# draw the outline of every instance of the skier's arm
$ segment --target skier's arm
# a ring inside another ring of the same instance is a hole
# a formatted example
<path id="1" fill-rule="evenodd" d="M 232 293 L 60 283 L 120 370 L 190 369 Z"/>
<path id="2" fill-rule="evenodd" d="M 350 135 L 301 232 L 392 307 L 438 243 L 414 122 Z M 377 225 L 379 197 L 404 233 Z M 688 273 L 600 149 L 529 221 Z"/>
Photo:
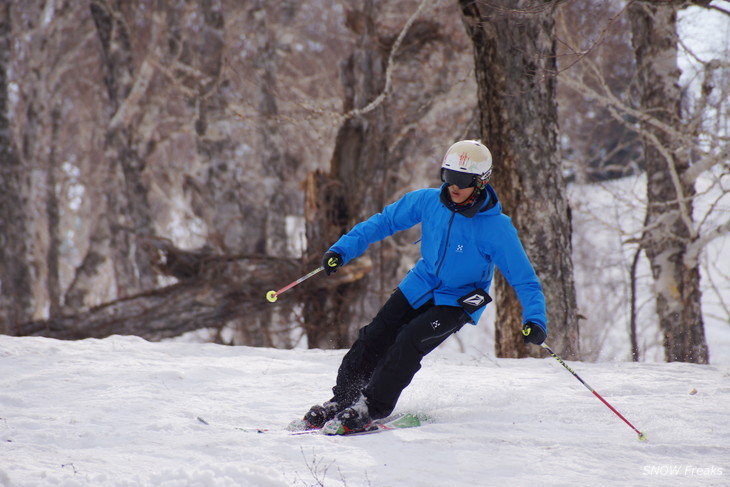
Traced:
<path id="1" fill-rule="evenodd" d="M 522 306 L 523 323 L 531 322 L 540 325 L 547 334 L 547 322 L 545 300 L 541 284 L 520 241 L 516 230 L 508 218 L 507 223 L 501 226 L 500 232 L 499 245 L 493 252 L 493 260 L 510 285 L 513 287 Z"/>
<path id="2" fill-rule="evenodd" d="M 356 225 L 346 234 L 342 237 L 329 249 L 342 255 L 343 265 L 362 254 L 370 244 L 381 240 L 399 231 L 412 227 L 421 221 L 421 206 L 418 202 L 426 190 L 418 190 L 407 194 L 397 201 L 385 207 L 383 211 Z"/>

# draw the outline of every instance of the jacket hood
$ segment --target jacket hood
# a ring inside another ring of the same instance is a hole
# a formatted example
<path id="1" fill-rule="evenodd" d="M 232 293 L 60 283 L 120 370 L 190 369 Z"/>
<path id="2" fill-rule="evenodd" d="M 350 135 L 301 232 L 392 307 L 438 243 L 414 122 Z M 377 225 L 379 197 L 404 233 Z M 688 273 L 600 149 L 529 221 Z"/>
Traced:
<path id="1" fill-rule="evenodd" d="M 485 187 L 485 191 L 488 196 L 487 197 L 479 212 L 484 213 L 489 212 L 489 214 L 497 214 L 501 213 L 501 205 L 499 201 L 498 197 L 491 185 L 487 184 Z"/>

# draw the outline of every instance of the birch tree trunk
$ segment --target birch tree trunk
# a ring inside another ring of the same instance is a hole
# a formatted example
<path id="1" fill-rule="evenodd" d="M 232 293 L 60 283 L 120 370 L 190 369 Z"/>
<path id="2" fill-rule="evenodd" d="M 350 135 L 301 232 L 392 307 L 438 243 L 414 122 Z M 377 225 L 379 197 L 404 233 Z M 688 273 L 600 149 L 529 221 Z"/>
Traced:
<path id="1" fill-rule="evenodd" d="M 647 173 L 647 225 L 641 242 L 650 262 L 655 283 L 656 308 L 662 333 L 666 360 L 700 363 L 708 363 L 708 351 L 704 330 L 701 303 L 699 260 L 686 258 L 688 246 L 698 238 L 693 219 L 694 184 L 684 177 L 690 166 L 688 151 L 677 134 L 681 133 L 682 118 L 681 107 L 680 70 L 677 64 L 677 37 L 676 30 L 677 10 L 683 2 L 655 2 L 637 1 L 629 5 L 633 45 L 637 64 L 640 107 L 646 116 L 641 122 Z"/>
<path id="2" fill-rule="evenodd" d="M 577 358 L 579 353 L 579 332 L 573 276 L 570 213 L 559 155 L 556 97 L 556 68 L 553 2 L 498 1 L 487 4 L 462 0 L 460 4 L 466 28 L 473 42 L 481 124 L 482 141 L 493 151 L 494 163 L 492 181 L 506 213 L 512 218 L 527 253 L 542 283 L 546 299 L 550 345 L 566 358 Z M 514 292 L 500 273 L 495 280 L 497 314 L 495 330 L 495 346 L 498 357 L 542 356 L 540 348 L 523 344 L 520 331 L 522 324 L 521 307 Z"/>

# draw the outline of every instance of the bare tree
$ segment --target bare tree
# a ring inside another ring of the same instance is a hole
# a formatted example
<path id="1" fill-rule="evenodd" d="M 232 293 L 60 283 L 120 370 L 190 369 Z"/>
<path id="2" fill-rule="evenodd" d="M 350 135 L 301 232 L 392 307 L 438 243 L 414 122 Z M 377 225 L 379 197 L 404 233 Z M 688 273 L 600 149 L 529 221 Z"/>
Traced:
<path id="1" fill-rule="evenodd" d="M 363 179 L 349 176 L 352 186 L 369 183 L 381 189 L 377 193 L 362 189 L 364 208 L 346 227 L 406 191 L 435 180 L 438 152 L 467 129 L 472 113 L 473 86 L 464 36 L 455 17 L 438 13 L 456 10 L 453 3 L 441 0 L 407 29 L 402 29 L 411 12 L 403 12 L 402 5 L 383 1 L 377 4 L 375 46 L 361 46 L 356 60 L 343 70 L 330 60 L 347 58 L 361 33 L 362 20 L 354 9 L 346 19 L 341 1 L 325 0 L 307 5 L 292 1 L 275 5 L 264 2 L 207 1 L 196 4 L 95 0 L 91 2 L 9 2 L 9 30 L 27 31 L 5 52 L 14 79 L 5 84 L 9 110 L 8 155 L 16 148 L 17 165 L 9 167 L 7 218 L 10 233 L 22 238 L 24 248 L 3 247 L 11 255 L 2 264 L 15 278 L 3 277 L 3 296 L 14 296 L 8 314 L 27 308 L 14 322 L 48 318 L 79 330 L 99 306 L 133 306 L 136 298 L 166 291 L 180 276 L 154 274 L 144 243 L 159 234 L 170 238 L 175 248 L 196 248 L 225 260 L 241 254 L 283 258 L 280 278 L 288 277 L 289 259 L 302 256 L 286 230 L 304 220 L 304 193 L 300 184 L 309 172 L 327 165 L 337 141 L 344 141 L 337 154 L 353 153 L 347 137 L 336 137 L 344 123 L 343 102 L 369 103 L 368 94 L 356 84 L 369 53 L 392 64 L 391 90 L 370 90 L 386 103 L 389 135 L 375 139 L 357 163 Z M 416 257 L 415 233 L 405 232 L 383 244 L 360 263 L 359 279 L 372 260 L 376 269 L 346 316 L 350 331 L 388 293 Z M 218 326 L 238 328 L 236 343 L 291 345 L 286 335 L 299 316 L 297 292 L 287 301 L 219 321 Z M 351 94 L 337 79 L 345 72 Z M 279 327 L 286 337 L 280 341 L 271 338 Z M 401 32 L 407 32 L 397 49 L 391 49 Z M 342 132 L 367 121 L 365 115 Z M 25 281 L 14 271 L 26 269 Z M 353 282 L 340 277 L 330 283 Z M 430 2 L 412 2 L 413 9 Z"/>
<path id="2" fill-rule="evenodd" d="M 630 39 L 628 21 L 622 1 L 604 2 L 566 2 L 557 10 L 556 27 L 556 51 L 560 75 L 557 91 L 562 161 L 569 180 L 583 184 L 614 179 L 640 173 L 644 168 L 641 156 L 641 141 L 633 126 L 612 116 L 609 108 L 589 97 L 579 96 L 560 79 L 580 77 L 582 70 L 575 68 L 589 64 L 604 74 L 603 81 L 613 92 L 622 97 L 628 97 L 631 92 L 636 71 Z"/>
<path id="3" fill-rule="evenodd" d="M 595 249 L 591 247 L 591 263 L 601 267 L 594 269 L 593 278 L 601 281 L 604 298 L 604 310 L 592 310 L 588 320 L 597 320 L 604 335 L 607 323 L 619 316 L 628 316 L 631 341 L 631 356 L 636 360 L 654 344 L 653 334 L 664 336 L 666 360 L 695 360 L 706 353 L 701 311 L 699 270 L 704 261 L 704 278 L 718 274 L 717 265 L 700 257 L 709 243 L 728 233 L 729 223 L 720 211 L 727 200 L 727 86 L 730 65 L 721 59 L 702 60 L 690 52 L 685 53 L 698 67 L 693 86 L 680 86 L 677 58 L 680 48 L 688 50 L 676 32 L 676 9 L 679 5 L 633 2 L 628 5 L 631 15 L 620 9 L 605 18 L 606 27 L 598 29 L 599 33 L 617 28 L 619 34 L 633 28 L 639 73 L 630 77 L 624 87 L 611 82 L 612 72 L 595 52 L 604 49 L 599 40 L 587 50 L 576 49 L 577 43 L 563 42 L 568 49 L 569 69 L 561 74 L 560 83 L 575 96 L 589 99 L 617 122 L 641 136 L 644 142 L 644 155 L 632 165 L 647 168 L 645 197 L 632 191 L 631 185 L 616 185 L 610 190 L 618 203 L 611 212 L 591 210 L 587 219 L 609 229 L 621 243 L 615 251 L 630 247 L 631 257 L 624 262 L 621 254 L 595 256 Z M 644 250 L 649 258 L 655 285 L 642 291 L 643 295 L 653 295 L 662 333 L 652 332 L 656 325 L 653 319 L 637 319 L 642 307 L 648 304 L 638 300 L 639 287 L 644 286 L 639 256 Z M 608 279 L 617 272 L 607 272 L 607 266 L 625 275 L 626 289 Z M 620 214 L 620 207 L 634 208 L 630 215 Z M 591 276 L 583 262 L 577 262 L 587 276 Z M 637 333 L 644 334 L 647 343 L 639 343 Z M 621 15 L 632 21 L 631 26 L 619 20 Z M 675 347 L 683 348 L 689 352 L 678 352 Z M 713 289 L 716 283 L 709 283 L 706 288 Z"/>
<path id="4" fill-rule="evenodd" d="M 28 303 L 31 315 L 20 312 L 24 319 L 37 318 L 44 314 L 55 315 L 62 311 L 64 278 L 67 265 L 64 251 L 76 229 L 75 222 L 61 211 L 70 198 L 67 192 L 71 170 L 81 157 L 75 146 L 83 144 L 86 132 L 78 133 L 76 124 L 83 115 L 66 98 L 73 92 L 86 94 L 88 102 L 92 102 L 94 90 L 86 91 L 73 75 L 83 78 L 86 72 L 83 55 L 89 40 L 78 30 L 80 5 L 62 0 L 52 5 L 41 2 L 5 3 L 7 24 L 18 40 L 17 32 L 24 31 L 23 42 L 15 42 L 3 53 L 12 66 L 4 88 L 12 93 L 11 102 L 6 107 L 11 120 L 6 134 L 10 139 L 7 146 L 15 153 L 9 160 L 16 160 L 8 182 L 18 178 L 6 195 L 13 198 L 2 210 L 21 211 L 23 231 L 11 231 L 17 241 L 9 246 L 22 245 L 26 250 L 4 261 L 13 263 L 8 266 L 21 268 L 27 265 L 32 271 L 27 284 L 17 275 L 15 279 L 5 281 L 5 295 L 15 295 L 18 312 Z"/>
<path id="5" fill-rule="evenodd" d="M 591 97 L 576 92 L 572 85 L 605 86 L 623 100 L 630 97 L 636 72 L 628 31 L 629 27 L 624 5 L 620 2 L 587 3 L 583 2 L 568 2 L 558 10 L 556 31 L 557 39 L 559 120 L 564 169 L 570 181 L 576 184 L 575 192 L 585 185 L 607 189 L 603 182 L 641 173 L 644 168 L 641 156 L 641 141 L 630 116 L 619 117 L 612 114 L 612 108 Z M 610 219 L 616 211 L 600 211 L 592 198 L 571 197 L 573 228 L 573 260 L 578 306 L 581 310 L 581 354 L 584 359 L 594 359 L 606 348 L 606 340 L 612 330 L 611 324 L 622 318 L 622 309 L 632 294 L 623 287 L 626 280 L 622 253 L 617 251 L 602 252 L 597 250 L 594 235 L 604 227 L 611 238 L 603 239 L 605 243 L 619 243 L 628 236 L 615 233 L 618 226 Z M 634 358 L 638 357 L 636 322 L 638 311 L 634 306 L 629 333 L 633 346 Z M 639 254 L 634 253 L 633 272 L 637 272 Z M 600 81 L 587 73 L 602 73 Z M 623 272 L 606 272 L 618 268 Z M 633 281 L 635 293 L 637 282 Z"/>
<path id="6" fill-rule="evenodd" d="M 481 124 L 482 138 L 493 153 L 495 162 L 493 182 L 506 213 L 511 216 L 544 287 L 550 330 L 550 343 L 566 357 L 577 357 L 579 332 L 571 256 L 571 221 L 559 154 L 556 99 L 556 69 L 554 23 L 554 2 L 482 2 L 461 1 L 466 28 L 473 40 Z M 506 280 L 501 275 L 496 278 L 497 314 L 495 346 L 499 357 L 518 357 L 539 354 L 539 349 L 525 347 L 519 333 L 522 322 L 519 302 Z"/>
<path id="7" fill-rule="evenodd" d="M 688 255 L 690 246 L 699 238 L 693 219 L 693 199 L 696 193 L 693 180 L 684 176 L 690 169 L 690 156 L 691 140 L 680 135 L 682 122 L 681 93 L 679 82 L 680 71 L 677 65 L 678 43 L 676 32 L 677 9 L 685 2 L 669 2 L 661 3 L 636 1 L 629 8 L 639 79 L 638 83 L 640 106 L 645 116 L 641 122 L 647 173 L 647 192 L 648 200 L 646 226 L 642 240 L 642 245 L 651 263 L 657 295 L 657 311 L 664 338 L 665 357 L 667 361 L 680 361 L 707 363 L 708 355 L 702 316 L 699 267 L 699 260 Z"/>
<path id="8" fill-rule="evenodd" d="M 310 175 L 307 187 L 308 229 L 307 240 L 311 262 L 317 262 L 323 252 L 354 224 L 378 210 L 384 199 L 388 139 L 392 130 L 385 106 L 381 104 L 360 115 L 347 118 L 338 131 L 329 174 L 318 172 Z M 357 43 L 353 52 L 343 64 L 341 75 L 345 91 L 344 107 L 347 111 L 364 108 L 383 91 L 386 83 L 387 53 L 379 48 L 375 1 L 365 0 L 359 8 L 350 10 L 347 15 L 348 26 L 357 35 Z M 357 313 L 355 304 L 366 288 L 362 278 L 342 285 L 323 296 L 305 302 L 305 326 L 311 347 L 347 347 L 351 340 L 350 324 Z M 343 273 L 350 273 L 350 269 L 343 269 Z"/>
<path id="9" fill-rule="evenodd" d="M 220 1 L 205 1 L 194 6 L 143 1 L 126 2 L 99 0 L 75 10 L 50 8 L 42 16 L 27 3 L 13 3 L 18 18 L 42 19 L 43 27 L 74 26 L 79 33 L 81 50 L 69 50 L 68 37 L 47 43 L 48 29 L 40 30 L 31 38 L 44 45 L 86 55 L 82 62 L 74 56 L 59 56 L 56 63 L 49 63 L 50 49 L 10 60 L 36 63 L 79 75 L 78 94 L 67 83 L 56 98 L 72 109 L 61 124 L 45 123 L 54 117 L 37 116 L 45 125 L 23 124 L 21 136 L 34 141 L 39 153 L 49 147 L 54 160 L 70 169 L 41 172 L 19 166 L 15 174 L 29 181 L 28 189 L 16 184 L 17 200 L 49 202 L 41 221 L 31 220 L 32 209 L 15 221 L 23 221 L 27 229 L 37 231 L 47 220 L 65 239 L 47 239 L 51 245 L 27 249 L 49 257 L 26 256 L 18 261 L 32 270 L 31 262 L 58 263 L 63 278 L 30 275 L 27 292 L 20 286 L 14 286 L 36 311 L 14 321 L 42 318 L 51 293 L 54 303 L 64 303 L 64 317 L 50 315 L 47 326 L 21 327 L 39 334 L 60 322 L 78 331 L 94 327 L 83 325 L 100 306 L 113 306 L 119 316 L 130 316 L 120 310 L 127 305 L 133 314 L 137 298 L 170 292 L 159 285 L 175 283 L 179 276 L 159 280 L 144 244 L 159 231 L 188 245 L 206 243 L 199 252 L 216 254 L 221 261 L 236 261 L 231 255 L 276 255 L 282 262 L 264 260 L 280 278 L 289 278 L 291 264 L 285 227 L 291 214 L 302 213 L 300 183 L 305 170 L 317 165 L 316 151 L 294 149 L 289 136 L 300 129 L 284 120 L 307 124 L 307 113 L 281 113 L 276 106 L 280 102 L 293 112 L 291 100 L 282 99 L 277 80 L 287 87 L 303 79 L 300 72 L 281 73 L 280 66 L 313 65 L 305 60 L 279 62 L 283 44 L 298 39 L 286 31 L 300 10 L 296 1 L 280 9 L 261 3 L 243 6 L 229 1 L 226 15 Z M 265 306 L 253 306 L 249 313 L 238 306 L 235 313 L 221 315 L 216 327 L 246 326 L 242 341 L 251 344 L 276 344 L 271 337 L 271 307 L 262 297 L 272 283 L 260 281 L 259 298 Z M 251 19 L 260 19 L 271 21 L 270 37 L 260 50 L 254 42 L 251 59 L 240 47 L 241 32 L 248 32 Z M 35 100 L 39 107 L 49 106 L 47 85 L 23 82 L 9 86 L 38 87 L 34 97 L 22 93 L 18 105 Z M 240 269 L 232 265 L 225 277 L 214 281 L 221 295 L 230 292 L 226 287 L 238 282 Z M 237 97 L 247 100 L 253 90 L 253 115 L 240 111 Z M 50 184 L 37 188 L 32 186 L 31 174 L 45 174 Z M 78 201 L 72 205 L 65 193 L 73 178 Z M 175 300 L 164 300 L 169 306 L 158 311 L 173 317 Z M 90 105 L 87 126 L 75 120 Z M 73 154 L 65 141 L 75 140 L 81 149 Z M 292 313 L 279 313 L 278 320 L 290 324 Z M 42 127 L 44 138 L 32 135 L 34 127 Z M 81 154 L 95 163 L 82 168 Z M 330 83 L 319 82 L 318 89 L 325 94 Z M 287 40 L 272 37 L 275 32 L 286 34 Z M 33 197 L 45 188 L 42 201 Z M 301 164 L 305 153 L 313 163 Z M 72 248 L 72 256 L 57 251 Z M 210 326 L 211 320 L 202 320 L 200 326 Z M 186 330 L 171 322 L 170 329 Z M 48 70 L 27 70 L 45 75 Z M 249 72 L 262 76 L 246 79 Z M 38 293 L 38 283 L 48 284 Z M 79 228 L 67 222 L 83 222 Z M 57 148 L 48 141 L 60 140 Z"/>
<path id="10" fill-rule="evenodd" d="M 100 223 L 105 226 L 102 234 L 108 232 L 111 242 L 109 246 L 110 257 L 115 271 L 115 280 L 118 294 L 124 296 L 155 287 L 155 277 L 138 242 L 138 237 L 153 234 L 153 221 L 148 196 L 148 184 L 144 177 L 145 167 L 149 149 L 148 135 L 138 130 L 142 117 L 142 106 L 154 69 L 149 58 L 137 69 L 133 61 L 130 27 L 118 3 L 105 0 L 94 0 L 90 6 L 100 43 L 102 54 L 105 86 L 107 90 L 109 119 L 105 141 L 105 153 L 108 171 L 104 179 L 107 191 L 105 218 L 100 218 Z M 154 37 L 165 20 L 160 16 L 155 16 L 152 21 L 153 36 L 152 45 L 156 44 Z M 155 55 L 154 49 L 149 52 L 150 57 Z"/>

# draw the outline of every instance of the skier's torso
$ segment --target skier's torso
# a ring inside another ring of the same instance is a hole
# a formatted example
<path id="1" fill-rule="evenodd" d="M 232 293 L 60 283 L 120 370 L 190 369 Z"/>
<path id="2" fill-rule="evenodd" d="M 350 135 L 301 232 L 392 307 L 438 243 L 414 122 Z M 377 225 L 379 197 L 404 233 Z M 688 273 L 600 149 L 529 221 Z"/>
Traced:
<path id="1" fill-rule="evenodd" d="M 399 287 L 415 308 L 432 298 L 437 305 L 458 306 L 457 299 L 477 288 L 488 290 L 493 276 L 494 266 L 489 254 L 489 226 L 500 224 L 496 221 L 503 216 L 499 204 L 493 195 L 491 208 L 485 211 L 478 212 L 471 219 L 446 207 L 441 201 L 439 189 L 428 189 L 418 200 L 421 211 L 422 238 L 421 243 L 421 258 L 401 283 Z"/>
<path id="2" fill-rule="evenodd" d="M 331 248 L 341 254 L 346 262 L 360 255 L 369 244 L 382 239 L 396 232 L 421 223 L 421 258 L 398 286 L 415 309 L 433 298 L 435 305 L 459 306 L 457 299 L 478 288 L 489 291 L 496 263 L 517 292 L 523 305 L 524 315 L 545 325 L 544 299 L 538 280 L 525 254 L 509 217 L 503 214 L 495 192 L 487 185 L 487 198 L 471 218 L 447 208 L 441 200 L 441 189 L 423 189 L 410 192 L 369 219 L 357 225 Z M 484 308 L 471 314 L 473 321 L 477 322 Z"/>

